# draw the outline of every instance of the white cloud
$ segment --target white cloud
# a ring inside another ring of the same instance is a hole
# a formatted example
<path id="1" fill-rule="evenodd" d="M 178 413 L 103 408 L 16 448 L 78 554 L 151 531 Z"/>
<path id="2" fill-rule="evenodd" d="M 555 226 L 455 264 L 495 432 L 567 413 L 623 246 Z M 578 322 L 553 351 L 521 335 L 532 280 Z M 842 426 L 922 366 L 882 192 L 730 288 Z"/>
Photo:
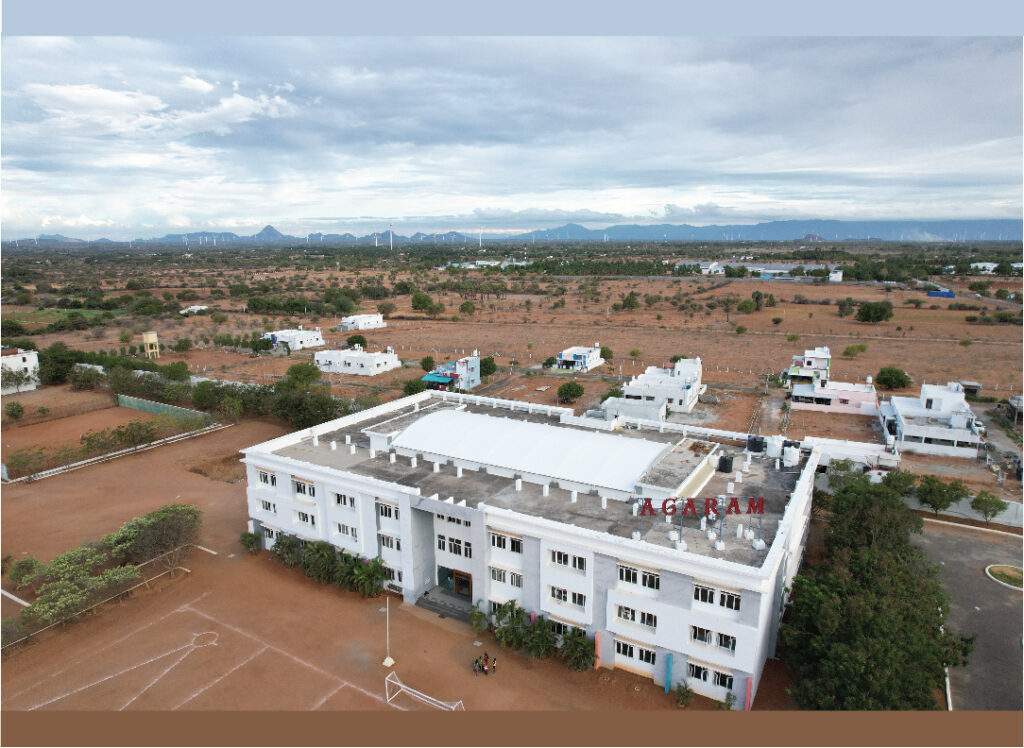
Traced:
<path id="1" fill-rule="evenodd" d="M 62 226 L 72 228 L 84 228 L 114 226 L 116 221 L 108 219 L 93 219 L 83 214 L 76 217 L 68 218 L 58 215 L 48 215 L 43 217 L 41 224 L 43 228 L 51 226 Z"/>
<path id="2" fill-rule="evenodd" d="M 181 86 L 187 89 L 195 91 L 202 94 L 208 93 L 216 88 L 212 84 L 200 78 L 186 75 L 181 77 L 180 82 Z"/>

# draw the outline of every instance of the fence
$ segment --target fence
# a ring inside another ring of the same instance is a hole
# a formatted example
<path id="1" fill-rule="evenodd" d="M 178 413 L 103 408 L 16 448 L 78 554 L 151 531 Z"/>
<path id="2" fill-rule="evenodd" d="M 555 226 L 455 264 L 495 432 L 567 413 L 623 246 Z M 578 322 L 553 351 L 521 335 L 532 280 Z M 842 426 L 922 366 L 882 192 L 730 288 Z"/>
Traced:
<path id="1" fill-rule="evenodd" d="M 122 599 L 132 593 L 137 589 L 144 586 L 148 588 L 150 583 L 177 570 L 182 570 L 189 574 L 192 570 L 179 566 L 175 566 L 118 592 L 75 613 L 69 621 L 59 621 L 49 624 L 14 641 L 3 645 L 0 652 L 8 652 L 15 646 L 58 626 L 65 625 L 100 606 L 112 601 Z M 180 551 L 182 547 L 178 547 L 136 566 L 136 568 L 140 569 L 166 556 Z"/>
<path id="2" fill-rule="evenodd" d="M 211 419 L 210 415 L 204 412 L 121 394 L 117 394 L 117 400 L 120 407 L 156 414 L 165 414 L 182 420 L 198 418 L 208 423 Z"/>
<path id="3" fill-rule="evenodd" d="M 43 406 L 49 409 L 44 413 L 38 413 L 38 406 L 32 405 L 26 406 L 24 416 L 17 421 L 4 416 L 2 420 L 2 426 L 7 427 L 32 425 L 84 414 L 89 412 L 116 407 L 112 399 L 108 399 L 82 403 L 48 406 Z M 17 400 L 17 395 L 12 396 L 5 396 L 6 401 Z"/>

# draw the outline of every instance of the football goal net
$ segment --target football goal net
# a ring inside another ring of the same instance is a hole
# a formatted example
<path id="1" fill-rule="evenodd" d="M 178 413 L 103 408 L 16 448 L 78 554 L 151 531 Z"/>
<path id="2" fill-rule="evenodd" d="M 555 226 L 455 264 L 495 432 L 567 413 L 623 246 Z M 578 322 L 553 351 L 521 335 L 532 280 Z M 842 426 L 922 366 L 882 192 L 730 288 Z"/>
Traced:
<path id="1" fill-rule="evenodd" d="M 462 701 L 448 702 L 434 698 L 403 683 L 398 677 L 396 673 L 392 671 L 385 677 L 385 685 L 386 697 L 389 704 L 401 693 L 405 693 L 417 700 L 434 708 L 446 711 L 466 711 Z"/>

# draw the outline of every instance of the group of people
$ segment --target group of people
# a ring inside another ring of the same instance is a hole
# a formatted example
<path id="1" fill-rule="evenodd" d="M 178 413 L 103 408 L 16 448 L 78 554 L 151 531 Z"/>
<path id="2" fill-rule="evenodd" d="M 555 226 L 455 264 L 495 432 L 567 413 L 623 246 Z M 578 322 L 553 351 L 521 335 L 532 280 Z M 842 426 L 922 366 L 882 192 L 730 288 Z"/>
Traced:
<path id="1" fill-rule="evenodd" d="M 486 651 L 482 657 L 478 657 L 473 663 L 473 670 L 475 675 L 481 672 L 486 676 L 489 672 L 493 673 L 496 672 L 496 665 L 497 657 L 491 659 Z"/>

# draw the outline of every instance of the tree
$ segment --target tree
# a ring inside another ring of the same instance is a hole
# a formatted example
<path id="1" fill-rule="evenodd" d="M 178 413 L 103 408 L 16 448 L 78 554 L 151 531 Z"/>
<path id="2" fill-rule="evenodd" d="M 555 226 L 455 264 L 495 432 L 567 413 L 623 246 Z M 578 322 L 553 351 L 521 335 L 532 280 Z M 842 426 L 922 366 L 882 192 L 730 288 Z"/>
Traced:
<path id="1" fill-rule="evenodd" d="M 331 544 L 324 541 L 316 541 L 314 542 L 306 542 L 302 545 L 300 566 L 305 574 L 323 584 L 334 583 L 338 566 L 336 549 Z"/>
<path id="2" fill-rule="evenodd" d="M 980 490 L 971 503 L 971 508 L 980 513 L 988 523 L 996 516 L 1004 511 L 1009 507 L 1008 503 L 986 490 Z"/>
<path id="3" fill-rule="evenodd" d="M 242 532 L 239 539 L 240 543 L 249 553 L 254 554 L 258 553 L 262 546 L 262 540 L 260 535 L 257 533 Z"/>
<path id="4" fill-rule="evenodd" d="M 593 669 L 596 657 L 594 641 L 588 638 L 582 630 L 574 627 L 563 635 L 560 650 L 560 654 L 570 669 L 580 671 Z"/>
<path id="5" fill-rule="evenodd" d="M 884 388 L 889 389 L 900 389 L 909 386 L 911 380 L 909 376 L 901 369 L 894 367 L 883 367 L 878 373 L 875 378 L 875 383 Z"/>
<path id="6" fill-rule="evenodd" d="M 576 382 L 566 382 L 559 387 L 557 393 L 559 402 L 565 402 L 572 403 L 584 394 L 584 389 L 582 385 Z"/>
<path id="7" fill-rule="evenodd" d="M 740 325 L 735 328 L 736 335 L 737 334 L 744 334 L 747 330 L 746 326 Z"/>
<path id="8" fill-rule="evenodd" d="M 780 317 L 773 317 L 771 321 L 772 321 L 773 324 L 777 325 L 781 324 L 784 320 L 784 318 Z"/>
<path id="9" fill-rule="evenodd" d="M 741 313 L 746 313 L 748 314 L 754 312 L 756 309 L 756 305 L 754 301 L 747 299 L 749 300 L 744 300 L 738 303 L 736 307 L 737 311 Z"/>
<path id="10" fill-rule="evenodd" d="M 176 352 L 186 352 L 192 349 L 193 343 L 190 338 L 179 338 L 171 348 Z"/>
<path id="11" fill-rule="evenodd" d="M 855 469 L 853 461 L 849 459 L 831 459 L 827 468 L 827 472 L 829 483 L 829 488 L 833 493 L 840 490 L 856 480 L 861 479 L 864 475 Z"/>
<path id="12" fill-rule="evenodd" d="M 736 306 L 737 300 L 735 296 L 728 295 L 720 299 L 719 303 L 725 312 L 727 321 L 729 321 L 729 317 L 730 311 Z"/>
<path id="13" fill-rule="evenodd" d="M 493 374 L 497 371 L 497 367 L 493 357 L 489 356 L 481 359 L 480 364 L 480 372 L 481 376 L 489 376 Z"/>
<path id="14" fill-rule="evenodd" d="M 337 416 L 340 405 L 338 401 L 328 393 L 320 391 L 316 392 L 291 391 L 286 390 L 279 393 L 273 403 L 271 410 L 274 414 L 286 420 L 296 428 L 301 429 L 327 422 Z"/>
<path id="15" fill-rule="evenodd" d="M 500 645 L 514 649 L 520 649 L 525 643 L 528 625 L 528 613 L 514 601 L 508 601 L 501 606 L 495 614 L 495 637 Z"/>
<path id="16" fill-rule="evenodd" d="M 639 349 L 633 348 L 635 349 L 631 349 L 629 353 L 630 357 L 635 358 L 639 357 L 642 355 L 642 351 Z"/>
<path id="17" fill-rule="evenodd" d="M 132 332 L 125 331 L 120 333 L 118 337 L 119 342 L 123 345 L 127 345 L 131 342 L 132 336 Z"/>
<path id="18" fill-rule="evenodd" d="M 904 471 L 897 470 L 886 474 L 883 478 L 882 484 L 895 492 L 898 496 L 903 497 L 910 496 L 914 494 L 917 478 L 914 474 Z"/>
<path id="19" fill-rule="evenodd" d="M 848 297 L 838 302 L 838 314 L 841 318 L 853 314 L 855 303 L 851 297 Z"/>
<path id="20" fill-rule="evenodd" d="M 414 310 L 427 311 L 433 303 L 432 299 L 428 294 L 418 291 L 412 294 L 411 305 Z"/>
<path id="21" fill-rule="evenodd" d="M 287 369 L 285 382 L 287 383 L 287 388 L 290 389 L 308 392 L 316 382 L 320 380 L 322 376 L 321 370 L 314 363 L 299 363 L 291 366 Z"/>
<path id="22" fill-rule="evenodd" d="M 470 315 L 470 316 L 474 314 L 476 310 L 476 305 L 471 301 L 468 300 L 461 303 L 459 307 L 459 311 L 461 314 Z"/>
<path id="23" fill-rule="evenodd" d="M 609 363 L 613 360 L 613 352 L 611 348 L 607 346 L 602 346 L 600 350 L 600 357 Z"/>
<path id="24" fill-rule="evenodd" d="M 947 509 L 953 504 L 967 496 L 968 492 L 965 485 L 958 480 L 947 484 L 935 475 L 926 475 L 921 477 L 915 493 L 919 502 L 923 505 L 928 506 L 936 514 Z"/>
<path id="25" fill-rule="evenodd" d="M 860 306 L 855 317 L 857 321 L 869 323 L 876 323 L 890 319 L 893 315 L 893 307 L 891 303 L 887 301 L 882 301 L 878 302 L 864 302 Z"/>
<path id="26" fill-rule="evenodd" d="M 525 646 L 531 657 L 536 658 L 547 658 L 558 650 L 558 638 L 552 627 L 551 622 L 542 616 L 538 616 L 527 628 L 525 639 Z"/>
<path id="27" fill-rule="evenodd" d="M 21 387 L 31 384 L 36 379 L 33 373 L 19 369 L 15 370 L 4 366 L 0 368 L 0 385 L 4 390 L 14 386 L 16 392 L 20 392 Z"/>
<path id="28" fill-rule="evenodd" d="M 383 590 L 383 584 L 386 577 L 386 571 L 380 558 L 363 559 L 361 563 L 356 564 L 354 571 L 355 590 L 365 597 L 378 597 Z"/>
<path id="29" fill-rule="evenodd" d="M 110 551 L 112 556 L 133 563 L 140 563 L 160 557 L 163 564 L 173 573 L 182 559 L 190 552 L 197 539 L 201 525 L 202 512 L 194 505 L 176 504 L 163 507 L 125 524 L 119 530 L 103 538 L 103 543 Z"/>
<path id="30" fill-rule="evenodd" d="M 479 601 L 473 603 L 469 616 L 469 625 L 476 631 L 481 632 L 487 630 L 489 626 L 488 616 L 479 608 Z"/>
<path id="31" fill-rule="evenodd" d="M 350 347 L 354 347 L 355 345 L 359 345 L 365 348 L 367 345 L 367 340 L 364 335 L 359 334 L 355 334 L 350 336 L 346 339 L 346 344 Z"/>
<path id="32" fill-rule="evenodd" d="M 271 549 L 278 561 L 290 568 L 300 563 L 302 558 L 301 548 L 302 544 L 298 539 L 292 536 L 279 531 L 274 544 Z"/>
<path id="33" fill-rule="evenodd" d="M 8 418 L 15 422 L 21 419 L 24 415 L 25 410 L 23 405 L 18 402 L 14 401 L 6 404 L 4 411 Z"/>
<path id="34" fill-rule="evenodd" d="M 631 311 L 639 308 L 640 304 L 639 298 L 635 292 L 631 292 L 622 298 L 622 308 Z"/>
<path id="35" fill-rule="evenodd" d="M 866 351 L 869 344 L 863 343 L 847 346 L 844 350 L 842 355 L 845 357 L 855 357 L 861 353 Z"/>
<path id="36" fill-rule="evenodd" d="M 403 385 L 403 391 L 405 395 L 413 395 L 425 391 L 427 388 L 427 384 L 421 379 L 415 378 L 406 381 Z"/>
<path id="37" fill-rule="evenodd" d="M 763 308 L 765 299 L 764 294 L 760 291 L 754 291 L 751 296 L 755 306 L 755 311 L 761 311 Z"/>
<path id="38" fill-rule="evenodd" d="M 396 311 L 396 305 L 391 302 L 384 302 L 377 305 L 377 312 L 383 315 L 383 317 L 387 318 Z"/>
<path id="39" fill-rule="evenodd" d="M 426 372 L 430 372 L 434 370 L 435 366 L 435 361 L 432 356 L 427 355 L 422 358 L 420 362 L 421 368 Z"/>

